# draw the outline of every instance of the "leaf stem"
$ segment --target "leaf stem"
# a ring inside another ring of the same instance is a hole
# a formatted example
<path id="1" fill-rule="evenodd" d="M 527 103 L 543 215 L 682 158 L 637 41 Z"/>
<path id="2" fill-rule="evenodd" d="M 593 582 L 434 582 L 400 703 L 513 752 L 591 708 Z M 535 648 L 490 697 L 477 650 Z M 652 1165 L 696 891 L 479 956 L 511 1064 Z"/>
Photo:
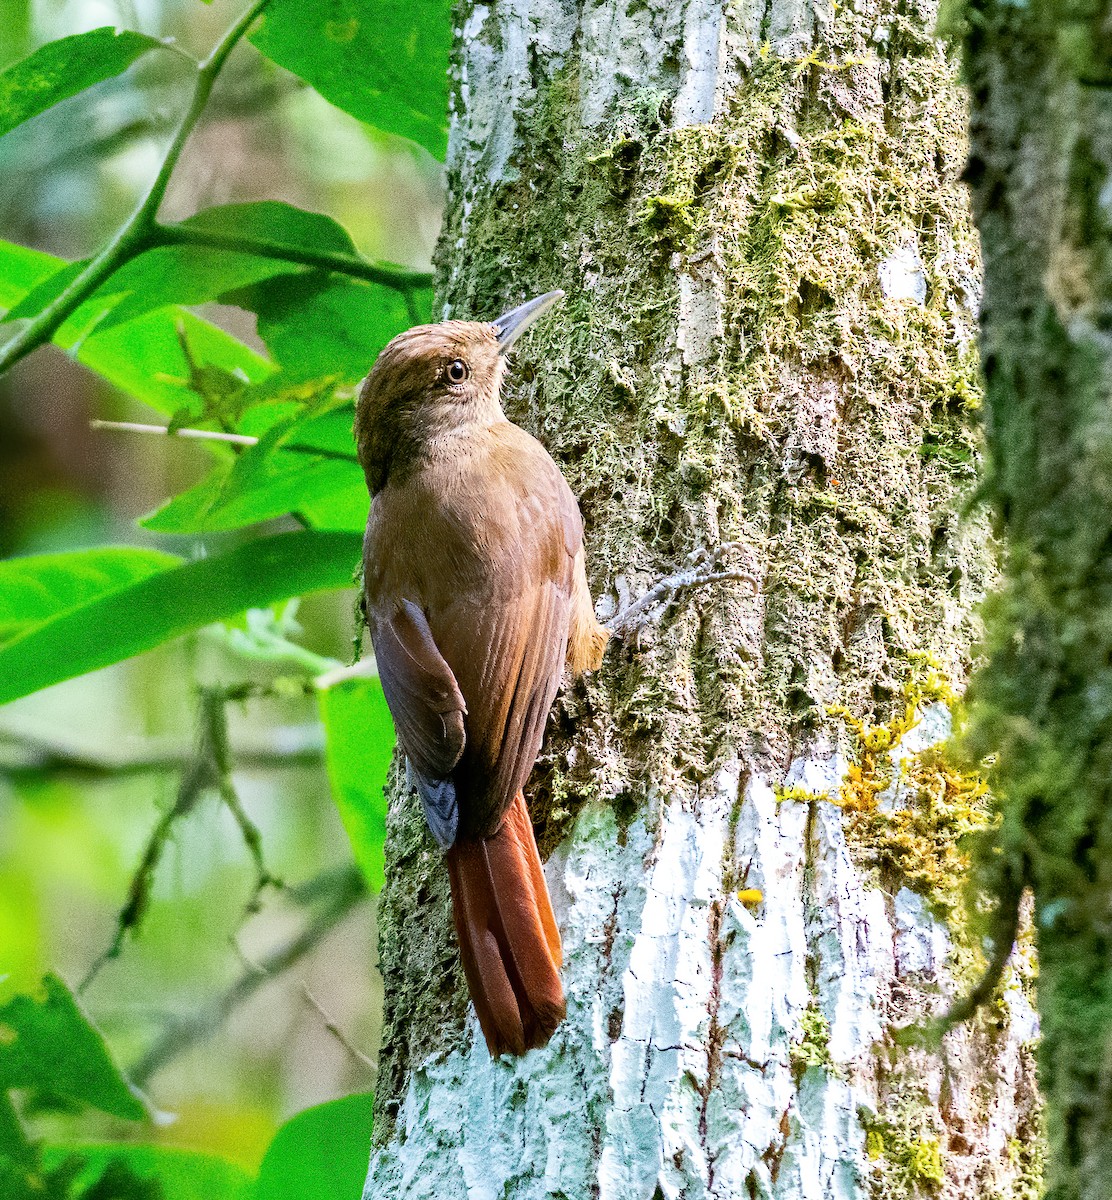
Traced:
<path id="1" fill-rule="evenodd" d="M 238 234 L 206 230 L 183 224 L 173 225 L 156 225 L 151 237 L 155 244 L 191 245 L 233 251 L 312 267 L 353 277 L 408 293 L 411 289 L 432 287 L 433 274 L 373 262 L 352 254 L 291 246 Z"/>
<path id="2" fill-rule="evenodd" d="M 49 340 L 82 303 L 92 295 L 101 284 L 127 261 L 155 243 L 157 226 L 155 219 L 171 177 L 187 141 L 203 112 L 218 76 L 229 54 L 270 0 L 256 0 L 226 33 L 207 58 L 199 66 L 190 104 L 177 129 L 151 187 L 132 215 L 80 274 L 0 351 L 0 375 Z"/>

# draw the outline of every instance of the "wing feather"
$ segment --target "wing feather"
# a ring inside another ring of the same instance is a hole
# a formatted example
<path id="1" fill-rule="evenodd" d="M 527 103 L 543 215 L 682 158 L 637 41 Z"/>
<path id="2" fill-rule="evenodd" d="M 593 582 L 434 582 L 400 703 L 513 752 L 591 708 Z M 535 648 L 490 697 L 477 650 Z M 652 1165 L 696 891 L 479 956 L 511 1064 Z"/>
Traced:
<path id="1" fill-rule="evenodd" d="M 416 771 L 430 786 L 421 792 L 428 813 L 431 784 L 450 776 L 458 806 L 458 831 L 461 836 L 491 836 L 498 830 L 517 792 L 523 787 L 540 750 L 547 716 L 562 677 L 575 598 L 576 566 L 582 543 L 582 522 L 575 499 L 555 464 L 535 438 L 505 421 L 490 428 L 467 456 L 436 464 L 375 496 L 366 546 L 367 590 L 376 655 L 400 742 Z"/>

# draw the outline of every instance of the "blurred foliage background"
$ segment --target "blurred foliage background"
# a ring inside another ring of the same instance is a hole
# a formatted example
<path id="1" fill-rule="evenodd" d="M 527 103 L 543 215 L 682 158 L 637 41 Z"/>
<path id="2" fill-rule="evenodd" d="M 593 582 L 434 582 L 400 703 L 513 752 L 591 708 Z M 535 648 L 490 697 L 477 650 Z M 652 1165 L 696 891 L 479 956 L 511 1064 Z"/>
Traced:
<path id="1" fill-rule="evenodd" d="M 80 993 L 81 1004 L 106 1036 L 115 1058 L 163 1116 L 136 1124 L 108 1114 L 24 1102 L 24 1115 L 47 1141 L 126 1140 L 211 1152 L 254 1174 L 280 1122 L 309 1105 L 373 1088 L 379 988 L 374 969 L 373 909 L 329 789 L 317 700 L 289 676 L 351 659 L 354 590 L 321 592 L 168 641 L 146 654 L 34 693 L 0 710 L 0 1005 L 53 971 Z M 424 145 L 360 122 L 245 42 L 235 50 L 170 182 L 160 217 L 171 223 L 214 205 L 276 199 L 336 218 L 364 257 L 427 272 L 440 219 L 443 166 Z M 150 547 L 190 559 L 312 522 L 283 515 L 215 532 L 160 533 L 135 523 L 205 477 L 219 456 L 210 444 L 90 429 L 91 418 L 166 423 L 133 396 L 117 390 L 55 346 L 45 346 L 0 378 L 0 555 L 9 558 L 111 545 Z M 160 50 L 0 137 L 0 238 L 73 260 L 95 251 L 123 224 L 152 180 L 192 87 L 193 66 Z M 228 0 L 0 0 L 0 69 L 55 39 L 111 24 L 168 39 L 201 59 L 246 7 Z M 140 928 L 121 937 L 117 956 L 106 959 L 153 833 L 192 786 L 194 803 L 172 827 L 150 878 L 150 904 Z M 221 796 L 221 781 L 189 775 L 207 753 L 205 695 L 241 697 L 214 707 L 226 720 L 233 797 Z M 253 311 L 210 302 L 195 310 L 265 356 Z M 444 5 L 417 5 L 406 20 L 446 20 Z M 244 834 L 260 833 L 262 868 Z M 296 338 L 296 312 L 285 333 Z M 80 637 L 98 638 L 95 622 Z"/>

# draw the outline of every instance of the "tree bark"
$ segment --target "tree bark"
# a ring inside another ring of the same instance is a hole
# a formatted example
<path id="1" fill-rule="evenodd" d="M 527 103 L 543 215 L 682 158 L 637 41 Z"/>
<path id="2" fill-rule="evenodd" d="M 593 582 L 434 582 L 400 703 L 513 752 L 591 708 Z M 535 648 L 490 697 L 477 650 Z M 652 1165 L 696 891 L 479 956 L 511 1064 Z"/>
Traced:
<path id="1" fill-rule="evenodd" d="M 520 351 L 507 410 L 547 445 L 583 501 L 590 567 L 602 617 L 704 546 L 760 578 L 759 596 L 739 582 L 684 596 L 635 641 L 614 646 L 601 673 L 561 695 L 528 794 L 564 939 L 568 1018 L 548 1047 L 519 1061 L 491 1061 L 466 1004 L 448 915 L 445 872 L 411 795 L 395 793 L 379 924 L 387 1000 L 368 1197 L 760 1198 L 1035 1196 L 1038 1159 L 1030 948 L 1021 946 L 995 1003 L 933 1050 L 900 1044 L 893 1028 L 943 1012 L 983 965 L 976 930 L 959 899 L 965 859 L 957 839 L 986 820 L 979 784 L 938 751 L 970 661 L 974 608 L 992 575 L 989 532 L 966 508 L 975 480 L 977 250 L 959 177 L 966 159 L 963 104 L 926 0 L 864 0 L 839 6 L 799 2 L 497 0 L 461 8 L 449 166 L 451 198 L 438 258 L 444 314 L 489 317 L 541 290 L 562 286 L 569 297 Z"/>
<path id="2" fill-rule="evenodd" d="M 1110 555 L 1112 551 L 1112 425 L 1110 421 L 1112 277 L 1108 248 L 1112 225 L 1112 30 L 1106 5 L 1077 6 L 1041 1 L 1028 6 L 978 0 L 968 6 L 966 67 L 972 100 L 970 178 L 986 256 L 982 351 L 986 387 L 986 427 L 992 464 L 986 487 L 1008 545 L 1005 586 L 988 615 L 990 664 L 976 681 L 976 729 L 984 743 L 998 749 L 996 773 L 1004 818 L 992 867 L 1003 891 L 1023 882 L 1033 888 L 1040 945 L 1039 1008 L 1044 1032 L 1039 1068 L 1047 1099 L 1051 1167 L 1048 1197 L 1101 1200 L 1112 1194 L 1112 777 L 1110 770 L 1112 658 Z"/>

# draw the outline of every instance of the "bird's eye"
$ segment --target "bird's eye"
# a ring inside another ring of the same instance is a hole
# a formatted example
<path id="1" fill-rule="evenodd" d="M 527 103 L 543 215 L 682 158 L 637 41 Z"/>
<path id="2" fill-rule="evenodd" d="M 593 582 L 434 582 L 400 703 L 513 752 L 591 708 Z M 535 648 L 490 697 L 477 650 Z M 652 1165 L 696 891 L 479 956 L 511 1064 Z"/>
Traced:
<path id="1" fill-rule="evenodd" d="M 461 359 L 455 359 L 448 365 L 446 373 L 449 382 L 456 384 L 461 383 L 467 379 L 469 375 L 469 369 L 466 364 Z"/>

